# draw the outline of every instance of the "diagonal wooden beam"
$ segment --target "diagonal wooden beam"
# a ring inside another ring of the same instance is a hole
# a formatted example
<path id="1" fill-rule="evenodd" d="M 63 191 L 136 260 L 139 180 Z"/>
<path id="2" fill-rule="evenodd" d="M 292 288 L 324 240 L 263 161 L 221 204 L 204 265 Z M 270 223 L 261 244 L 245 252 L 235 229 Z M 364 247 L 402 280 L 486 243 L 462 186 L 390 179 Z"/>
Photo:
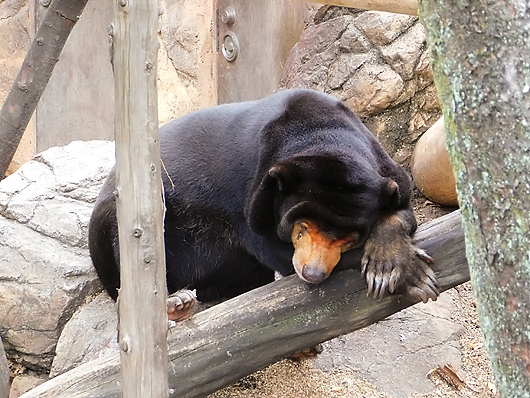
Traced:
<path id="1" fill-rule="evenodd" d="M 170 331 L 168 342 L 170 363 L 168 374 L 172 397 L 202 397 L 299 350 L 367 326 L 414 304 L 402 296 L 396 295 L 377 300 L 366 297 L 366 284 L 358 270 L 346 270 L 334 274 L 326 281 L 316 286 L 303 283 L 295 276 L 285 278 L 227 301 L 197 314 Z M 463 233 L 460 222 L 460 213 L 457 211 L 421 226 L 415 236 L 416 243 L 436 259 L 434 266 L 442 292 L 469 280 Z M 83 365 L 51 380 L 22 396 L 23 398 L 96 397 L 118 397 L 122 395 L 119 385 L 119 355 L 115 354 Z"/>
<path id="2" fill-rule="evenodd" d="M 34 37 L 33 41 L 10 91 L 0 111 L 0 180 L 3 178 L 21 140 L 24 132 L 37 105 L 45 89 L 69 35 L 79 18 L 88 0 L 54 0 L 50 5 Z"/>

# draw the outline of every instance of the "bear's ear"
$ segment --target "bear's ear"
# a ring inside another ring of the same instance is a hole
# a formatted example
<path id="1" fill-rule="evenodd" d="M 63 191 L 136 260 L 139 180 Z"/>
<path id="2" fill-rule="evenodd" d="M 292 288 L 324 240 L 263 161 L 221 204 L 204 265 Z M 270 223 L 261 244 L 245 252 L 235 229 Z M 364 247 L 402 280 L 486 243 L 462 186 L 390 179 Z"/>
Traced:
<path id="1" fill-rule="evenodd" d="M 281 192 L 283 187 L 282 178 L 282 174 L 283 170 L 281 166 L 277 165 L 271 168 L 262 178 L 258 185 L 253 190 L 247 206 L 247 221 L 252 231 L 258 234 L 263 234 L 270 230 L 275 228 L 276 220 L 274 212 L 274 200 L 277 192 Z"/>
<path id="2" fill-rule="evenodd" d="M 398 183 L 389 177 L 384 183 L 381 194 L 381 203 L 382 207 L 387 208 L 390 210 L 396 209 L 400 204 L 402 200 L 400 189 Z"/>

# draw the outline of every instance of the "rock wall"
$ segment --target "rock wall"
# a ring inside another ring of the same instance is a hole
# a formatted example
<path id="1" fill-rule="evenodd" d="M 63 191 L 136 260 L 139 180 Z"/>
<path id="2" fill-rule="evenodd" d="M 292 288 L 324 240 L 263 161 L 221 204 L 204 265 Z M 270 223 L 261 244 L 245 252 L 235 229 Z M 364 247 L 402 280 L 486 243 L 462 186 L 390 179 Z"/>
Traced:
<path id="1" fill-rule="evenodd" d="M 317 12 L 311 25 L 307 27 L 288 59 L 282 80 L 282 87 L 308 87 L 329 93 L 345 101 L 361 118 L 382 143 L 387 151 L 401 164 L 408 165 L 414 143 L 441 115 L 439 104 L 428 59 L 425 30 L 416 17 L 380 12 L 325 6 Z"/>
<path id="2" fill-rule="evenodd" d="M 102 141 L 81 142 L 77 141 L 61 148 L 55 147 L 38 155 L 31 161 L 25 164 L 15 173 L 0 182 L 0 297 L 0 334 L 10 358 L 34 369 L 49 369 L 55 353 L 55 346 L 64 326 L 78 308 L 101 288 L 88 254 L 86 237 L 88 224 L 93 204 L 110 169 L 114 164 L 114 143 Z"/>

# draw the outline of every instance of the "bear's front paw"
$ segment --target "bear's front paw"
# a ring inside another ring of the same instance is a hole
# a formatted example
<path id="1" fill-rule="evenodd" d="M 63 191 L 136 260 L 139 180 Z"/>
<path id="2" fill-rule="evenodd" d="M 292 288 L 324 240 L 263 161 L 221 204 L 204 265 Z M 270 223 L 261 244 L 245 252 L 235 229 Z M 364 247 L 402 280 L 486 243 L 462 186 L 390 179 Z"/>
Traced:
<path id="1" fill-rule="evenodd" d="M 167 311 L 169 320 L 177 322 L 182 321 L 190 317 L 197 304 L 196 294 L 194 290 L 182 289 L 168 296 L 167 303 Z"/>
<path id="2" fill-rule="evenodd" d="M 412 299 L 419 299 L 425 303 L 429 298 L 435 301 L 439 294 L 436 276 L 427 263 L 432 263 L 433 259 L 422 250 L 416 247 L 411 243 L 409 238 L 395 236 L 393 241 L 384 243 L 377 240 L 367 242 L 361 264 L 361 271 L 368 284 L 368 295 L 377 298 L 382 298 L 386 292 L 393 293 L 399 291 L 405 291 Z"/>
<path id="3" fill-rule="evenodd" d="M 317 345 L 304 349 L 295 353 L 291 355 L 288 359 L 293 360 L 298 360 L 309 359 L 314 358 L 323 352 L 323 348 L 322 344 L 317 344 Z"/>

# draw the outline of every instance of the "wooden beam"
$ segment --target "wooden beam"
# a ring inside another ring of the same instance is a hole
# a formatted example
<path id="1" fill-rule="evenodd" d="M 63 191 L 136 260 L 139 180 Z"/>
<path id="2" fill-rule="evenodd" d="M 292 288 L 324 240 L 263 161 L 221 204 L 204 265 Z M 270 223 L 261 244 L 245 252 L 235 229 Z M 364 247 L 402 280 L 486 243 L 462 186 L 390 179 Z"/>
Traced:
<path id="1" fill-rule="evenodd" d="M 168 375 L 172 397 L 202 397 L 266 366 L 296 351 L 367 326 L 413 304 L 402 296 L 396 295 L 377 300 L 366 297 L 366 284 L 358 270 L 346 270 L 334 274 L 320 285 L 310 285 L 303 283 L 295 276 L 288 277 L 242 295 L 199 313 L 171 330 L 168 341 L 170 366 Z M 436 259 L 434 267 L 442 292 L 470 279 L 465 255 L 464 238 L 460 223 L 460 213 L 457 211 L 421 226 L 415 237 L 416 243 Z M 23 395 L 23 398 L 97 397 L 120 397 L 118 355 L 111 355 L 83 365 L 51 380 Z"/>
<path id="2" fill-rule="evenodd" d="M 116 19 L 113 37 L 115 84 L 116 180 L 116 199 L 120 252 L 121 286 L 118 299 L 119 309 L 119 344 L 120 348 L 123 398 L 168 397 L 167 370 L 167 299 L 163 223 L 164 206 L 163 208 L 157 100 L 158 4 L 156 0 L 120 0 L 114 2 Z"/>
<path id="3" fill-rule="evenodd" d="M 416 16 L 418 15 L 418 4 L 416 0 L 320 0 L 315 2 L 318 3 L 332 5 L 369 10 L 382 11 L 394 13 L 406 14 Z"/>
<path id="4" fill-rule="evenodd" d="M 20 143 L 24 132 L 45 89 L 64 46 L 72 30 L 89 0 L 53 0 L 50 5 L 34 37 L 33 41 L 10 91 L 0 111 L 0 180 L 3 178 Z"/>

